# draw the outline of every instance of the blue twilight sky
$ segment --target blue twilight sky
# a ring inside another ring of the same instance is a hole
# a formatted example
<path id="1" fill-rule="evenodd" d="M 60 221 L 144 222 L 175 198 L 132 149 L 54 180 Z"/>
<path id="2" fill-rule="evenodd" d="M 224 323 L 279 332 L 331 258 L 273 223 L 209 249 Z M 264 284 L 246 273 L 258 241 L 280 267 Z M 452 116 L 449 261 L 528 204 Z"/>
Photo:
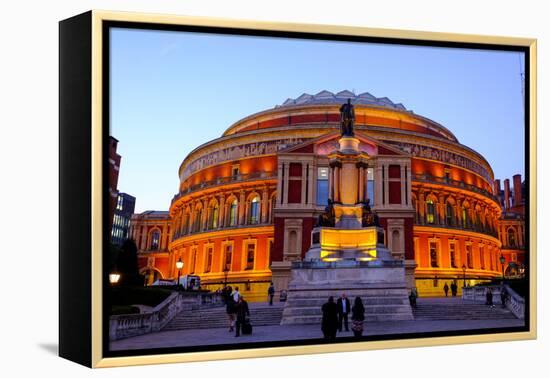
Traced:
<path id="1" fill-rule="evenodd" d="M 185 156 L 197 146 L 220 136 L 226 128 L 243 117 L 275 106 L 304 93 L 315 94 L 325 89 L 335 93 L 348 88 L 356 93 L 369 92 L 377 97 L 385 97 L 443 125 L 453 132 L 461 143 L 481 153 L 491 165 L 497 178 L 510 178 L 517 173 L 524 175 L 524 135 L 521 73 L 524 67 L 524 53 L 321 41 L 123 29 L 113 29 L 111 39 L 111 134 L 119 140 L 118 151 L 122 157 L 118 189 L 136 197 L 136 213 L 148 210 L 167 210 L 172 197 L 178 190 L 178 168 Z"/>

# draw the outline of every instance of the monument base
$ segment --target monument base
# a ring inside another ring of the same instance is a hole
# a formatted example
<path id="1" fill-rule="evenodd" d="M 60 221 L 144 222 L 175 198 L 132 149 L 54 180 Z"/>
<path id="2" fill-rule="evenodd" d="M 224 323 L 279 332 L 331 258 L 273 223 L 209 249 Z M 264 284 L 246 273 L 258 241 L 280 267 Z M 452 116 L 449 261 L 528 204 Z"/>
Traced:
<path id="1" fill-rule="evenodd" d="M 293 262 L 288 291 L 287 301 L 283 310 L 282 325 L 300 324 L 321 324 L 322 317 L 321 306 L 327 302 L 329 296 L 333 296 L 335 301 L 345 292 L 352 305 L 357 296 L 361 297 L 365 308 L 365 322 L 410 320 L 414 319 L 409 302 L 405 278 L 404 262 L 400 260 L 388 261 L 377 260 L 369 261 L 342 260 L 336 262 L 314 261 Z"/>

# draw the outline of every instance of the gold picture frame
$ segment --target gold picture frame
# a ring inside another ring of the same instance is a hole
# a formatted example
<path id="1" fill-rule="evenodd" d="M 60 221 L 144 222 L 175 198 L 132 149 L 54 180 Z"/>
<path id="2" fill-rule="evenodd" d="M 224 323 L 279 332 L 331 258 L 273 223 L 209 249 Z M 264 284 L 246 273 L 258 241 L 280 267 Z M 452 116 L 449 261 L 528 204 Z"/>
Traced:
<path id="1" fill-rule="evenodd" d="M 93 368 L 198 361 L 370 350 L 535 339 L 537 335 L 536 281 L 537 251 L 536 229 L 537 189 L 536 162 L 537 44 L 536 39 L 398 30 L 332 25 L 302 24 L 136 13 L 94 10 L 60 23 L 60 166 L 60 187 L 65 200 L 60 202 L 60 356 Z M 529 331 L 519 332 L 373 341 L 345 343 L 275 347 L 114 357 L 104 357 L 103 289 L 105 274 L 102 258 L 105 214 L 103 198 L 105 171 L 104 150 L 104 88 L 106 84 L 103 69 L 105 63 L 103 53 L 105 26 L 109 22 L 140 23 L 145 29 L 149 25 L 179 25 L 299 33 L 310 33 L 337 36 L 350 36 L 443 43 L 514 46 L 525 48 L 528 53 L 528 87 L 529 153 L 529 283 Z M 76 174 L 70 160 L 71 154 L 88 153 L 89 170 Z M 80 216 L 87 219 L 76 223 L 68 207 L 81 199 L 86 196 Z M 82 256 L 76 258 L 70 244 L 86 235 Z M 80 130 L 68 131 L 70 125 L 74 126 L 75 122 L 84 123 Z M 79 151 L 70 146 L 76 140 L 86 147 Z M 69 67 L 70 61 L 80 66 L 80 71 Z M 74 112 L 76 100 L 82 112 Z M 89 317 L 77 312 L 89 310 Z M 76 187 L 69 188 L 75 181 L 79 182 Z M 81 88 L 75 92 L 74 84 Z M 79 343 L 84 344 L 78 351 Z"/>

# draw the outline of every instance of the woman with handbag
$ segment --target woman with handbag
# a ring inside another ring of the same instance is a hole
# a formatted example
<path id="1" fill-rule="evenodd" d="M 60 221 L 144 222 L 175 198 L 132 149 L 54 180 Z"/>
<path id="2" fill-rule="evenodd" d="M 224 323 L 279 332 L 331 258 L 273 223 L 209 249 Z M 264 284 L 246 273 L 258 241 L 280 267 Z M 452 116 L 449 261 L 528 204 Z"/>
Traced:
<path id="1" fill-rule="evenodd" d="M 352 325 L 351 327 L 355 337 L 361 337 L 363 332 L 363 324 L 365 317 L 365 309 L 363 305 L 362 301 L 360 297 L 356 297 L 352 309 Z"/>

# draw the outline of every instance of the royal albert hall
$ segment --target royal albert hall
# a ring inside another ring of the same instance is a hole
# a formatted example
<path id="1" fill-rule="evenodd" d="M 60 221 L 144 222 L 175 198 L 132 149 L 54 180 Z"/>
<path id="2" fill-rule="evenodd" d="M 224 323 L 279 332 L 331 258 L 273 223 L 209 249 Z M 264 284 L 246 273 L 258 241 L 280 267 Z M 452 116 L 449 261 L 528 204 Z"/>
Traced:
<path id="1" fill-rule="evenodd" d="M 408 286 L 417 286 L 420 295 L 444 295 L 443 285 L 455 281 L 460 287 L 503 275 L 520 275 L 525 259 L 524 198 L 525 189 L 520 175 L 513 176 L 513 189 L 508 179 L 504 180 L 504 187 L 495 179 L 490 165 L 482 155 L 459 142 L 450 130 L 428 118 L 418 115 L 385 97 L 378 98 L 368 93 L 357 95 L 349 91 L 334 93 L 323 91 L 315 95 L 304 94 L 275 107 L 251 115 L 234 123 L 218 138 L 199 146 L 186 156 L 179 168 L 180 185 L 167 211 L 150 211 L 132 216 L 131 235 L 139 249 L 139 265 L 149 284 L 158 279 L 174 279 L 179 275 L 175 263 L 180 259 L 185 263 L 179 274 L 200 275 L 202 288 L 215 290 L 227 284 L 238 287 L 248 300 L 266 300 L 269 283 L 274 282 L 277 293 L 287 288 L 292 261 L 302 259 L 311 244 L 311 233 L 329 198 L 337 201 L 340 194 L 334 191 L 334 179 L 346 186 L 346 178 L 335 166 L 330 169 L 327 155 L 338 148 L 341 104 L 350 99 L 355 109 L 355 137 L 360 140 L 360 149 L 368 155 L 368 160 L 358 168 L 361 185 L 356 191 L 359 201 L 368 199 L 385 232 L 385 243 L 394 257 L 405 260 Z"/>

